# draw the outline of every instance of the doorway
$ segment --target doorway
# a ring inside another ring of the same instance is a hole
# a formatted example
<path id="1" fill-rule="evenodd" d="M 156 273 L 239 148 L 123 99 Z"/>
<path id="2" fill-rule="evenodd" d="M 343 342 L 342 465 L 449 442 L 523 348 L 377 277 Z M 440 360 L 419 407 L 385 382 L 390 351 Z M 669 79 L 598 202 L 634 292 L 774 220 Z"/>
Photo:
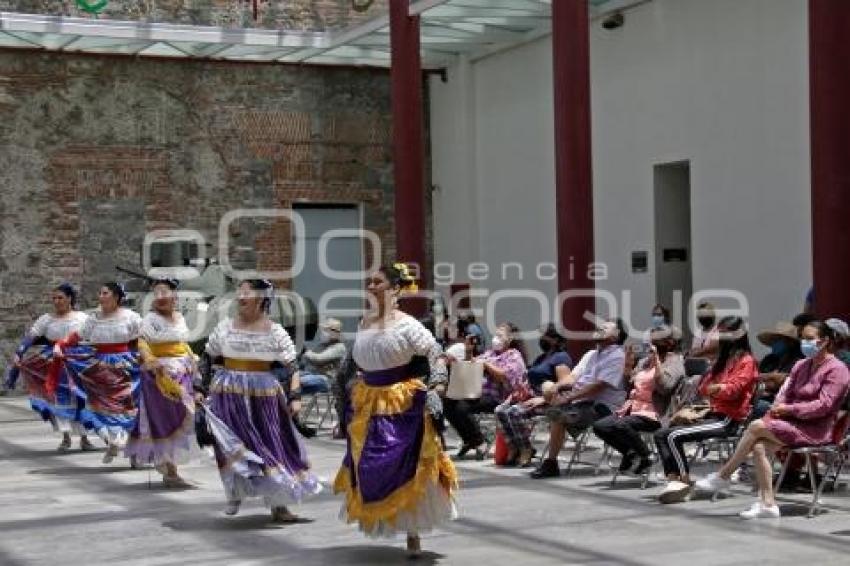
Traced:
<path id="1" fill-rule="evenodd" d="M 356 279 L 341 279 L 325 272 L 321 267 L 319 260 L 319 246 L 322 236 L 331 230 L 343 229 L 348 230 L 361 230 L 361 211 L 357 205 L 294 205 L 293 210 L 302 216 L 305 227 L 305 238 L 304 247 L 305 259 L 303 268 L 293 280 L 293 290 L 300 295 L 311 299 L 320 311 L 322 297 L 328 292 L 344 290 L 362 292 L 363 288 L 363 276 Z M 330 269 L 341 272 L 358 273 L 363 269 L 363 248 L 362 239 L 355 236 L 333 237 L 326 246 L 326 264 Z M 352 296 L 333 299 L 327 306 L 332 309 L 363 309 L 363 300 Z M 333 315 L 342 322 L 344 333 L 356 332 L 359 317 L 354 315 L 346 316 Z M 328 316 L 326 312 L 318 312 L 320 322 Z"/>
<path id="2" fill-rule="evenodd" d="M 687 309 L 692 293 L 691 215 L 690 174 L 690 161 L 682 161 L 656 165 L 654 169 L 654 202 L 656 297 L 657 302 L 670 308 L 673 322 L 684 330 L 687 326 Z"/>

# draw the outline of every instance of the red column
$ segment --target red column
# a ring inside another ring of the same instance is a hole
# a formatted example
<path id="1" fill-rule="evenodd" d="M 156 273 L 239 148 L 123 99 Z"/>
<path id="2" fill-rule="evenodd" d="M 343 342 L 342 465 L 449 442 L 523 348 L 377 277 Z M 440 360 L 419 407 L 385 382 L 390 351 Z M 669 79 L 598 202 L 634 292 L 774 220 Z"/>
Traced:
<path id="1" fill-rule="evenodd" d="M 587 0 L 560 0 L 552 2 L 554 89 L 554 118 L 555 140 L 558 287 L 560 292 L 576 289 L 594 289 L 594 282 L 588 278 L 588 267 L 594 259 L 591 140 L 590 58 L 588 6 Z M 564 327 L 572 331 L 586 330 L 592 327 L 583 314 L 595 311 L 595 301 L 591 298 L 566 300 L 561 314 Z M 572 356 L 580 355 L 584 345 L 576 343 L 571 349 Z"/>
<path id="2" fill-rule="evenodd" d="M 850 319 L 850 235 L 846 221 L 846 207 L 850 199 L 850 2 L 843 0 L 809 0 L 809 7 L 811 148 L 813 269 L 815 312 L 824 317 L 833 316 Z"/>
<path id="3" fill-rule="evenodd" d="M 407 0 L 390 0 L 391 64 L 395 197 L 395 226 L 397 253 L 396 259 L 417 265 L 420 272 L 420 286 L 431 288 L 426 262 L 426 227 L 424 173 L 424 141 L 422 79 L 420 52 L 419 16 L 409 16 Z"/>

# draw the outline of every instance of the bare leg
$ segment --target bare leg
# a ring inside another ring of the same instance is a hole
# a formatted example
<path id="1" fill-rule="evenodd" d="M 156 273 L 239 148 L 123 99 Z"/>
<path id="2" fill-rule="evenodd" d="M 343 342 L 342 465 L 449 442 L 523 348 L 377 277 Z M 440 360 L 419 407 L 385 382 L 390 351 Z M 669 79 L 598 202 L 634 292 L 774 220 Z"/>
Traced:
<path id="1" fill-rule="evenodd" d="M 747 458 L 758 442 L 767 441 L 777 445 L 781 445 L 781 443 L 766 427 L 763 421 L 759 419 L 750 424 L 738 445 L 737 449 L 730 459 L 720 468 L 718 472 L 721 477 L 728 480 L 732 474 Z"/>
<path id="2" fill-rule="evenodd" d="M 759 496 L 764 506 L 772 506 L 776 504 L 773 486 L 773 476 L 770 458 L 781 445 L 765 440 L 761 440 L 755 444 L 753 451 L 753 458 L 756 471 L 756 478 L 759 489 Z"/>

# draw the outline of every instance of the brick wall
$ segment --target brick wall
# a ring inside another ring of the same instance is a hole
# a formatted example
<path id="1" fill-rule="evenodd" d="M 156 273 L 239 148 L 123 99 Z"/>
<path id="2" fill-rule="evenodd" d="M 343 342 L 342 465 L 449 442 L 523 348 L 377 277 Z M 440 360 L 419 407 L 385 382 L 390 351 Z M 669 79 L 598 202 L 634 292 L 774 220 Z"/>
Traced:
<path id="1" fill-rule="evenodd" d="M 305 30 L 317 31 L 344 28 L 372 18 L 387 11 L 388 0 L 375 0 L 367 10 L 361 12 L 353 9 L 351 0 L 271 0 L 258 2 L 258 19 L 254 21 L 251 1 L 239 0 L 111 0 L 99 17 L 106 19 L 203 25 L 227 27 L 255 27 L 269 29 Z M 0 11 L 6 11 L 79 17 L 93 17 L 78 8 L 75 0 L 0 0 Z"/>
<path id="2" fill-rule="evenodd" d="M 85 306 L 93 306 L 99 283 L 120 276 L 114 269 L 116 262 L 139 266 L 143 232 L 163 228 L 196 229 L 215 245 L 220 217 L 234 208 L 289 207 L 294 202 L 363 203 L 365 226 L 383 237 L 384 260 L 394 257 L 393 203 L 389 77 L 383 70 L 175 61 L 0 51 L 0 340 L 0 354 L 4 360 L 28 323 L 49 307 L 49 289 L 65 279 L 83 287 Z M 290 260 L 289 225 L 278 220 L 237 222 L 231 231 L 233 262 L 239 266 L 269 269 L 285 268 Z"/>

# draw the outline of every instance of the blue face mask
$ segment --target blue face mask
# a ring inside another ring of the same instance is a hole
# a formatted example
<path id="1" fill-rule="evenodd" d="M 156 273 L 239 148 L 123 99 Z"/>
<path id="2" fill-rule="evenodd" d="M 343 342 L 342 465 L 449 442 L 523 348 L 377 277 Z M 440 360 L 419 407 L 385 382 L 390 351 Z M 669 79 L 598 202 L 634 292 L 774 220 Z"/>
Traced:
<path id="1" fill-rule="evenodd" d="M 665 320 L 663 315 L 652 315 L 652 322 L 653 328 L 658 328 L 664 325 L 665 324 Z"/>
<path id="2" fill-rule="evenodd" d="M 805 340 L 805 339 L 801 341 L 801 351 L 806 358 L 810 359 L 817 355 L 821 348 L 817 344 L 817 340 Z"/>

